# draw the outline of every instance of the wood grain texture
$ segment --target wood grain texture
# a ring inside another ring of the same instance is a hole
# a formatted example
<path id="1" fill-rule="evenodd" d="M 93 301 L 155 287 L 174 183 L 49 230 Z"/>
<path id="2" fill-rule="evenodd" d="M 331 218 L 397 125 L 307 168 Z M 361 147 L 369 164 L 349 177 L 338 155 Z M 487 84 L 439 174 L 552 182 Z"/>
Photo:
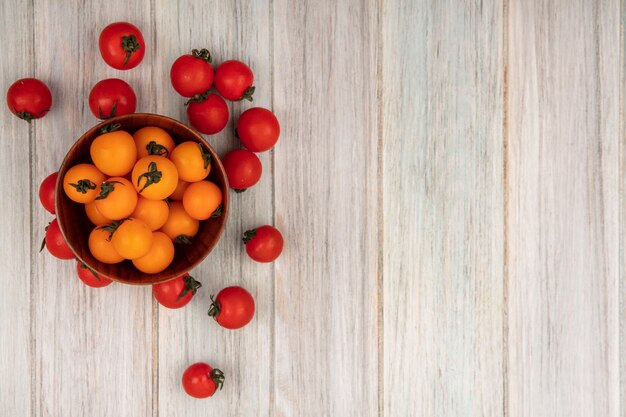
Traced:
<path id="1" fill-rule="evenodd" d="M 624 399 L 619 396 L 619 202 L 619 164 L 620 132 L 619 95 L 623 87 L 620 82 L 620 5 L 618 1 L 575 1 L 566 3 L 536 0 L 510 2 L 509 18 L 508 175 L 508 310 L 509 320 L 508 411 L 511 416 L 619 416 Z"/>
<path id="2" fill-rule="evenodd" d="M 625 0 L 478 0 L 466 1 L 352 0 L 168 1 L 91 3 L 77 0 L 5 0 L 0 7 L 0 31 L 5 59 L 0 62 L 2 92 L 19 77 L 36 76 L 51 86 L 54 104 L 50 114 L 29 126 L 3 109 L 0 113 L 0 188 L 11 197 L 0 200 L 0 210 L 10 218 L 0 228 L 0 342 L 0 416 L 134 416 L 344 416 L 626 417 L 625 255 L 624 34 Z M 169 68 L 177 56 L 203 46 L 211 49 L 215 66 L 229 58 L 246 61 L 255 72 L 255 103 L 229 103 L 232 118 L 224 132 L 206 138 L 221 156 L 240 145 L 232 133 L 240 112 L 255 105 L 275 110 L 283 130 L 275 150 L 259 154 L 264 170 L 260 184 L 242 194 L 232 194 L 230 215 L 223 237 L 205 261 L 191 273 L 204 284 L 192 302 L 183 310 L 166 310 L 153 302 L 150 287 L 111 286 L 101 289 L 89 289 L 76 278 L 75 263 L 36 253 L 51 216 L 41 208 L 36 195 L 41 179 L 57 169 L 74 140 L 96 123 L 87 106 L 88 91 L 100 79 L 116 76 L 130 83 L 138 95 L 138 112 L 156 112 L 187 122 L 183 101 L 169 85 Z M 117 71 L 104 64 L 97 49 L 98 34 L 107 23 L 128 19 L 142 29 L 148 49 L 142 65 L 130 71 Z M 228 285 L 242 285 L 255 296 L 258 311 L 252 323 L 238 332 L 221 329 L 206 315 L 211 295 Z M 285 234 L 285 251 L 273 265 L 253 263 L 245 253 L 241 233 L 261 224 L 274 224 Z M 210 400 L 199 401 L 186 396 L 179 381 L 186 366 L 203 360 L 226 372 L 225 388 Z"/>
<path id="3" fill-rule="evenodd" d="M 276 225 L 288 239 L 283 254 L 276 262 L 274 353 L 274 400 L 271 411 L 273 416 L 351 416 L 370 417 L 378 414 L 377 297 L 378 244 L 377 221 L 377 111 L 376 102 L 377 5 L 375 1 L 350 2 L 274 0 L 273 5 L 274 27 L 274 110 L 283 122 L 280 140 L 274 151 Z"/>
<path id="4" fill-rule="evenodd" d="M 212 414 L 226 417 L 253 416 L 270 416 L 272 358 L 271 353 L 272 340 L 274 268 L 272 264 L 258 264 L 247 258 L 241 238 L 244 231 L 273 221 L 273 177 L 271 152 L 258 154 L 263 166 L 263 174 L 259 183 L 242 194 L 231 193 L 230 214 L 223 237 L 214 250 L 200 266 L 191 272 L 204 285 L 184 310 L 169 310 L 159 307 L 158 316 L 159 343 L 158 406 L 160 415 L 176 417 L 205 416 L 209 406 Z M 240 145 L 234 136 L 235 121 L 244 109 L 256 106 L 272 108 L 272 91 L 270 37 L 271 26 L 269 1 L 190 1 L 176 5 L 172 1 L 156 0 L 156 44 L 159 50 L 160 63 L 155 69 L 155 78 L 161 81 L 156 93 L 158 112 L 187 122 L 184 99 L 177 95 L 169 83 L 169 68 L 176 58 L 194 48 L 207 48 L 212 52 L 214 68 L 226 59 L 239 59 L 248 64 L 254 72 L 256 90 L 253 102 L 230 102 L 231 117 L 228 126 L 218 134 L 205 137 L 221 156 Z M 249 290 L 256 300 L 256 315 L 252 322 L 243 329 L 233 332 L 220 327 L 206 314 L 210 304 L 209 296 L 230 285 L 239 285 Z M 226 378 L 223 390 L 206 402 L 188 397 L 182 389 L 180 379 L 187 366 L 199 361 L 206 362 L 224 371 Z"/>
<path id="5" fill-rule="evenodd" d="M 503 416 L 503 215 L 503 18 L 501 1 L 465 2 L 421 2 L 386 0 L 383 4 L 382 106 L 383 176 L 384 366 L 384 416 Z"/>
<path id="6" fill-rule="evenodd" d="M 3 268 L 0 277 L 0 283 L 3 289 L 0 294 L 0 373 L 3 377 L 0 382 L 0 415 L 30 416 L 32 409 L 31 393 L 32 389 L 31 376 L 34 366 L 33 359 L 34 355 L 31 334 L 31 306 L 30 297 L 34 275 L 30 260 L 33 252 L 32 241 L 31 204 L 38 204 L 31 192 L 30 156 L 32 143 L 32 127 L 27 123 L 13 116 L 6 107 L 3 94 L 2 110 L 0 114 L 0 134 L 3 149 L 0 153 L 0 187 L 10 198 L 0 198 L 0 210 L 7 216 L 0 227 L 0 264 Z M 0 37 L 9 47 L 4 50 L 11 59 L 1 59 L 0 64 L 0 83 L 2 94 L 6 93 L 11 84 L 18 79 L 34 76 L 32 51 L 32 33 L 15 30 L 14 27 L 27 27 L 32 15 L 32 5 L 25 5 L 20 0 L 2 2 L 0 9 Z"/>
<path id="7" fill-rule="evenodd" d="M 87 288 L 76 276 L 76 263 L 72 261 L 62 262 L 45 252 L 36 257 L 34 281 L 34 311 L 36 371 L 35 403 L 34 416 L 109 416 L 114 415 L 147 416 L 152 414 L 151 387 L 152 353 L 151 296 L 149 288 L 137 288 L 116 284 L 100 289 Z M 90 89 L 99 80 L 110 77 L 122 78 L 132 85 L 138 97 L 138 111 L 154 111 L 153 101 L 149 99 L 153 86 L 152 67 L 154 63 L 154 50 L 148 50 L 142 64 L 131 72 L 121 72 L 108 67 L 101 58 L 97 46 L 98 35 L 105 25 L 116 20 L 131 20 L 141 28 L 148 44 L 152 44 L 150 5 L 146 3 L 131 4 L 125 1 L 115 0 L 103 4 L 68 0 L 61 8 L 57 1 L 35 0 L 33 28 L 35 32 L 34 73 L 50 85 L 54 100 L 52 111 L 43 119 L 34 123 L 35 145 L 33 156 L 34 181 L 37 185 L 46 175 L 58 169 L 64 156 L 76 139 L 97 122 L 89 110 L 87 100 Z M 37 240 L 42 237 L 44 228 L 51 216 L 37 205 L 32 209 Z"/>

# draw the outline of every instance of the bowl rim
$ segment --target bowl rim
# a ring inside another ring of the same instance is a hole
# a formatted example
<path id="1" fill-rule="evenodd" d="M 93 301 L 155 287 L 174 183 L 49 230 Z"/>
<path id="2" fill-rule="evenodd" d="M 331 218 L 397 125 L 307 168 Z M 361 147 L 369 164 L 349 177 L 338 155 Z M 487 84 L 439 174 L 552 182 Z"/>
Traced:
<path id="1" fill-rule="evenodd" d="M 55 209 L 57 222 L 62 236 L 69 247 L 74 254 L 77 261 L 83 263 L 98 274 L 114 281 L 129 285 L 141 286 L 152 285 L 175 279 L 196 267 L 205 260 L 220 240 L 224 232 L 229 214 L 229 190 L 230 188 L 225 170 L 216 151 L 197 130 L 186 124 L 174 118 L 154 113 L 133 113 L 114 117 L 101 121 L 83 133 L 73 144 L 66 153 L 60 166 L 57 172 L 60 174 L 63 168 L 66 164 L 69 156 L 86 137 L 91 136 L 106 125 L 113 124 L 120 121 L 140 117 L 155 117 L 166 120 L 179 127 L 190 132 L 195 138 L 199 142 L 206 146 L 211 153 L 216 156 L 215 163 L 212 163 L 212 169 L 217 168 L 224 181 L 225 191 L 222 198 L 223 219 L 215 237 L 203 255 L 189 265 L 189 269 L 181 274 L 153 281 L 141 282 L 121 279 L 106 274 L 99 271 L 79 256 L 72 242 L 67 238 L 62 219 L 62 217 L 58 216 L 60 205 L 60 198 L 58 198 L 63 191 L 63 178 L 58 178 L 55 187 Z M 144 274 L 148 276 L 153 274 Z"/>

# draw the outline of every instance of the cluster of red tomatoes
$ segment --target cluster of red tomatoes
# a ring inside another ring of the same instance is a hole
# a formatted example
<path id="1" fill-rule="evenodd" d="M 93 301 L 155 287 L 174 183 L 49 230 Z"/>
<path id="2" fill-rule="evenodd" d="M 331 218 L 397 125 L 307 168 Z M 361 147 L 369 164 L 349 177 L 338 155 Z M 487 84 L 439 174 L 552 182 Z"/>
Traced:
<path id="1" fill-rule="evenodd" d="M 143 273 L 155 273 L 164 270 L 174 258 L 174 243 L 189 244 L 199 227 L 199 222 L 220 214 L 221 190 L 207 179 L 211 166 L 210 156 L 200 143 L 185 142 L 176 146 L 169 134 L 158 127 L 145 127 L 132 134 L 109 127 L 90 145 L 91 163 L 79 164 L 69 169 L 62 181 L 63 190 L 72 201 L 84 204 L 87 216 L 94 225 L 89 238 L 89 249 L 94 257 L 104 263 L 116 263 L 128 258 Z M 228 124 L 229 112 L 225 100 L 252 100 L 254 91 L 252 70 L 242 62 L 234 60 L 222 62 L 214 72 L 209 51 L 202 49 L 180 57 L 172 65 L 170 75 L 172 86 L 181 95 L 189 99 L 186 104 L 190 124 L 203 134 L 216 134 Z M 261 163 L 255 153 L 270 150 L 278 140 L 281 127 L 271 110 L 256 107 L 243 112 L 236 124 L 236 134 L 245 149 L 232 150 L 222 160 L 231 188 L 239 192 L 258 183 L 262 172 Z M 105 62 L 116 69 L 127 70 L 138 66 L 145 54 L 145 42 L 139 29 L 130 23 L 118 22 L 107 26 L 100 35 L 99 48 Z M 99 81 L 89 93 L 89 107 L 99 120 L 134 113 L 136 109 L 136 95 L 128 83 L 116 78 Z M 15 115 L 29 122 L 44 116 L 51 108 L 52 96 L 47 86 L 38 79 L 29 78 L 16 81 L 7 91 L 7 105 Z M 235 286 L 222 289 L 212 301 L 208 312 L 223 328 L 240 329 L 252 320 L 255 309 L 254 298 L 243 288 Z M 247 254 L 257 262 L 272 262 L 281 254 L 284 239 L 276 228 L 266 225 L 245 232 L 243 238 Z M 204 363 L 196 363 L 187 368 L 182 377 L 182 385 L 189 395 L 200 399 L 210 396 L 224 383 L 224 373 Z M 152 285 L 152 292 L 160 304 L 168 308 L 180 308 L 189 303 L 201 284 L 187 273 L 168 282 Z M 75 256 L 65 241 L 55 218 L 48 226 L 43 244 L 54 257 L 73 260 Z M 53 173 L 42 181 L 39 191 L 41 205 L 55 215 L 55 189 L 59 173 Z M 78 261 L 77 270 L 79 278 L 90 287 L 105 287 L 112 282 Z"/>

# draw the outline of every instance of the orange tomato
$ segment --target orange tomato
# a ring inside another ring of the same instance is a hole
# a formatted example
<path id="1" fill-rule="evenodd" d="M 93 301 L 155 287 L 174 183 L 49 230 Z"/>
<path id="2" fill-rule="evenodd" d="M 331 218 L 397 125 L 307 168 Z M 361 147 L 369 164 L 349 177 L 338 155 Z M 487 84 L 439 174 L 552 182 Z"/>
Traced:
<path id="1" fill-rule="evenodd" d="M 182 202 L 185 210 L 192 218 L 199 220 L 205 220 L 211 217 L 212 213 L 216 211 L 222 201 L 222 193 L 219 187 L 213 183 L 208 181 L 199 181 L 189 185 L 185 191 Z"/>
<path id="2" fill-rule="evenodd" d="M 175 143 L 169 134 L 164 130 L 158 127 L 151 126 L 140 129 L 134 133 L 133 137 L 136 145 L 138 158 L 142 158 L 149 155 L 158 155 L 167 157 L 175 147 Z"/>
<path id="3" fill-rule="evenodd" d="M 116 131 L 99 135 L 92 143 L 90 149 L 90 155 L 96 167 L 105 174 L 109 176 L 123 176 L 131 171 L 137 159 L 137 149 L 132 136 L 128 133 L 124 131 Z"/>
<path id="4" fill-rule="evenodd" d="M 185 210 L 181 202 L 175 201 L 170 203 L 169 208 L 169 215 L 167 221 L 160 230 L 171 238 L 171 239 L 180 243 L 189 243 L 189 239 L 190 239 L 197 234 L 199 227 L 199 221 L 191 217 Z"/>
<path id="5" fill-rule="evenodd" d="M 188 182 L 195 182 L 200 181 L 207 177 L 211 169 L 211 157 L 208 151 L 200 143 L 189 141 L 176 146 L 170 155 L 170 159 L 175 165 L 178 171 L 179 178 Z"/>
<path id="6" fill-rule="evenodd" d="M 131 218 L 123 221 L 113 233 L 111 241 L 117 253 L 126 259 L 137 259 L 147 254 L 150 250 L 153 238 L 152 232 L 146 223 L 138 219 Z"/>
<path id="7" fill-rule="evenodd" d="M 98 195 L 98 187 L 106 177 L 93 164 L 78 164 L 69 169 L 66 173 L 63 180 L 63 187 L 66 194 L 73 201 L 84 204 L 92 202 Z"/>
<path id="8" fill-rule="evenodd" d="M 97 226 L 106 224 L 111 223 L 111 219 L 105 217 L 97 208 L 96 202 L 94 201 L 85 205 L 85 209 L 87 216 L 92 223 Z"/>
<path id="9" fill-rule="evenodd" d="M 112 177 L 105 181 L 98 187 L 99 195 L 95 200 L 98 211 L 104 216 L 113 220 L 119 220 L 130 216 L 136 207 L 138 198 L 134 188 L 130 182 L 124 178 L 120 177 Z"/>
<path id="10" fill-rule="evenodd" d="M 174 164 L 166 158 L 161 156 L 152 155 L 141 158 L 135 165 L 132 171 L 132 182 L 139 194 L 146 198 L 153 200 L 162 200 L 168 197 L 176 189 L 178 182 L 178 173 Z"/>
<path id="11" fill-rule="evenodd" d="M 134 259 L 132 261 L 135 267 L 144 273 L 153 274 L 158 273 L 166 269 L 171 263 L 174 258 L 175 249 L 171 239 L 164 233 L 156 231 L 152 233 L 152 245 L 148 253 L 140 258 Z"/>
<path id="12" fill-rule="evenodd" d="M 157 230 L 165 224 L 169 214 L 169 206 L 164 200 L 150 200 L 144 197 L 139 196 L 135 210 L 130 216 L 144 221 L 150 228 L 153 231 Z"/>
<path id="13" fill-rule="evenodd" d="M 112 244 L 111 239 L 111 232 L 105 229 L 106 226 L 98 226 L 92 230 L 89 236 L 88 243 L 89 249 L 94 258 L 103 263 L 110 264 L 119 263 L 125 259 L 117 253 Z"/>
<path id="14" fill-rule="evenodd" d="M 179 201 L 183 199 L 183 196 L 184 192 L 190 183 L 187 182 L 179 179 L 177 186 L 173 193 L 169 196 L 170 200 L 174 200 Z"/>

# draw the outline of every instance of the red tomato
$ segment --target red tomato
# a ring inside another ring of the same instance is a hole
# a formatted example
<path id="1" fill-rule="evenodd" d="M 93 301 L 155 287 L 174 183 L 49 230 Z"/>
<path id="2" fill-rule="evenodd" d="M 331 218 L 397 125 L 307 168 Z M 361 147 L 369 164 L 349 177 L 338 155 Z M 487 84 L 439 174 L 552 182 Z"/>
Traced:
<path id="1" fill-rule="evenodd" d="M 58 172 L 54 172 L 44 179 L 41 184 L 39 190 L 39 198 L 42 205 L 49 213 L 55 214 L 55 188 L 58 176 Z"/>
<path id="2" fill-rule="evenodd" d="M 247 110 L 243 112 L 237 122 L 236 133 L 244 147 L 253 152 L 263 152 L 268 150 L 274 146 L 278 139 L 280 134 L 280 125 L 274 114 L 269 110 L 262 108 L 256 107 Z"/>
<path id="3" fill-rule="evenodd" d="M 236 286 L 232 286 L 223 289 L 218 293 L 215 299 L 211 296 L 212 303 L 208 312 L 209 316 L 214 317 L 217 322 L 223 327 L 229 329 L 237 329 L 243 327 L 251 321 L 254 315 L 255 309 L 254 299 L 248 291 L 243 288 Z"/>
<path id="4" fill-rule="evenodd" d="M 102 57 L 107 64 L 116 69 L 125 70 L 131 69 L 137 66 L 142 60 L 145 54 L 145 43 L 142 34 L 138 28 L 131 24 L 126 22 L 117 22 L 111 24 L 104 28 L 99 37 L 99 48 Z"/>
<path id="5" fill-rule="evenodd" d="M 153 285 L 152 287 L 153 293 L 158 302 L 163 306 L 172 309 L 180 308 L 188 304 L 197 291 L 201 286 L 201 284 L 188 274 L 184 275 L 169 281 Z"/>
<path id="6" fill-rule="evenodd" d="M 195 363 L 187 368 L 182 377 L 182 385 L 187 394 L 195 398 L 206 398 L 212 396 L 218 388 L 221 390 L 225 379 L 224 374 L 220 369 L 214 369 L 206 363 Z"/>
<path id="7" fill-rule="evenodd" d="M 170 77 L 173 88 L 181 95 L 185 97 L 192 97 L 206 92 L 212 86 L 214 77 L 214 71 L 211 65 L 211 57 L 209 52 L 206 48 L 201 50 L 193 49 L 191 55 L 187 54 L 179 57 L 173 64 L 170 71 Z"/>
<path id="8" fill-rule="evenodd" d="M 189 121 L 193 127 L 202 133 L 207 134 L 215 134 L 219 132 L 225 127 L 228 122 L 229 116 L 229 110 L 225 101 L 219 95 L 212 93 L 204 97 L 200 96 L 199 101 L 190 100 L 187 109 L 187 113 Z"/>
<path id="9" fill-rule="evenodd" d="M 74 254 L 67 244 L 62 234 L 58 225 L 57 219 L 54 219 L 46 228 L 46 233 L 44 241 L 41 246 L 40 251 L 43 250 L 44 245 L 52 255 L 60 259 L 72 259 L 76 258 Z"/>
<path id="10" fill-rule="evenodd" d="M 113 280 L 103 277 L 99 276 L 86 265 L 79 260 L 77 263 L 77 274 L 81 281 L 87 285 L 91 287 L 98 288 L 107 286 L 111 284 Z"/>
<path id="11" fill-rule="evenodd" d="M 247 65 L 240 61 L 234 60 L 228 60 L 219 65 L 215 73 L 215 86 L 219 93 L 225 98 L 229 100 L 238 101 L 244 99 L 251 101 L 255 88 L 253 85 L 254 77 L 251 70 Z"/>
<path id="12" fill-rule="evenodd" d="M 256 184 L 260 179 L 262 172 L 262 166 L 260 160 L 253 152 L 243 149 L 238 149 L 227 153 L 221 160 L 227 175 L 230 187 L 237 192 L 242 192 L 246 189 Z"/>
<path id="13" fill-rule="evenodd" d="M 246 253 L 255 261 L 264 263 L 271 262 L 278 258 L 282 251 L 284 242 L 281 234 L 276 228 L 266 225 L 255 229 L 249 230 L 244 233 L 243 241 L 246 246 Z"/>
<path id="14" fill-rule="evenodd" d="M 7 104 L 11 112 L 20 118 L 30 123 L 31 120 L 40 118 L 46 115 L 50 109 L 52 104 L 52 97 L 49 88 L 40 80 L 33 78 L 25 78 L 17 81 L 11 85 L 7 92 Z"/>
<path id="15" fill-rule="evenodd" d="M 89 105 L 94 116 L 100 119 L 107 119 L 115 116 L 119 116 L 134 113 L 136 109 L 136 96 L 131 86 L 123 80 L 112 78 L 99 81 L 92 89 L 89 95 Z"/>

